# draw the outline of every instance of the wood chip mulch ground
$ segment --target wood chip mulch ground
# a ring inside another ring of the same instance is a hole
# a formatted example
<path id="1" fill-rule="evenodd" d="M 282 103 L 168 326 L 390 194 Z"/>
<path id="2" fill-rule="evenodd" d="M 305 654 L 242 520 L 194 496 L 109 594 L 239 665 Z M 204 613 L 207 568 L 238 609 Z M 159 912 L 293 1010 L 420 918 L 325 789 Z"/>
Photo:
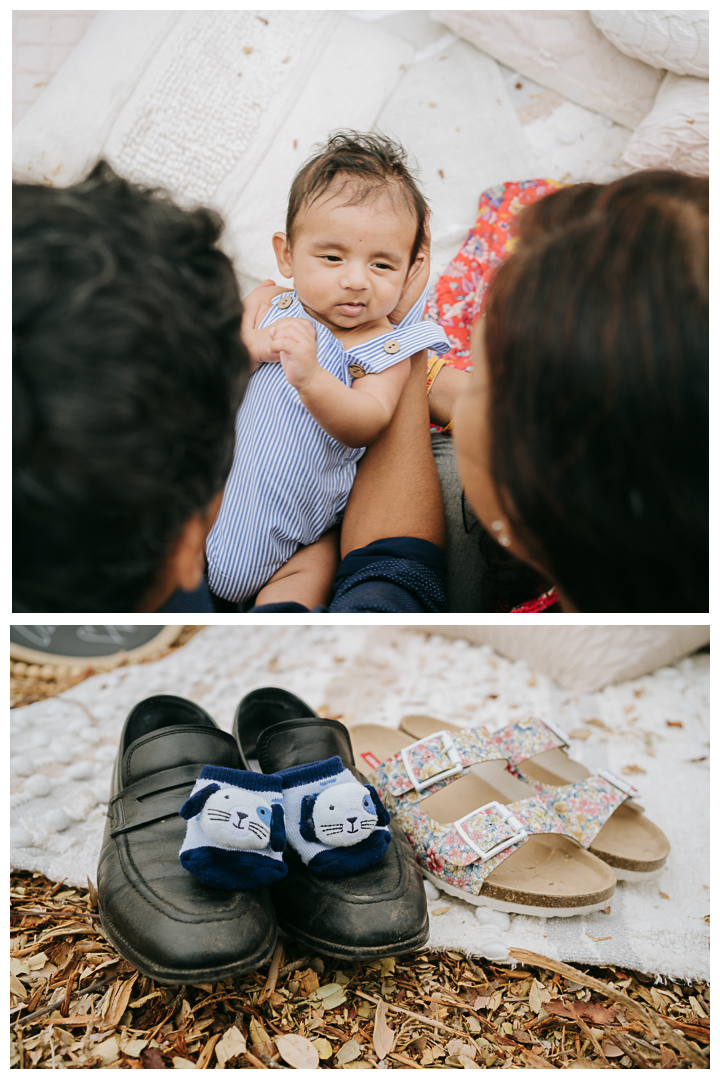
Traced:
<path id="1" fill-rule="evenodd" d="M 709 987 L 705 984 L 656 983 L 652 976 L 609 968 L 580 969 L 519 950 L 512 952 L 520 966 L 514 969 L 452 952 L 415 954 L 371 962 L 347 962 L 308 954 L 292 940 L 280 940 L 271 962 L 258 971 L 222 983 L 172 988 L 157 984 L 120 958 L 103 934 L 94 887 L 72 888 L 32 872 L 11 873 L 11 1067 L 16 1068 L 519 1068 L 709 1068 Z M 16 706 L 52 695 L 66 686 L 45 677 L 45 687 L 15 686 Z"/>

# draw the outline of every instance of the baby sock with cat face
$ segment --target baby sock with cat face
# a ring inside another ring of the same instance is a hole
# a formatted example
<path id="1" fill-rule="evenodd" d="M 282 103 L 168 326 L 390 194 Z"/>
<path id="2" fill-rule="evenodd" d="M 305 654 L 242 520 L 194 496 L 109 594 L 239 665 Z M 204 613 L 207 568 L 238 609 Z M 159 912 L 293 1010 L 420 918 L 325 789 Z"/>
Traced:
<path id="1" fill-rule="evenodd" d="M 339 755 L 327 760 L 284 770 L 275 775 L 282 781 L 288 842 L 298 853 L 310 870 L 323 876 L 341 876 L 359 871 L 377 862 L 385 853 L 390 842 L 389 816 L 373 786 L 361 784 L 343 765 Z"/>
<path id="2" fill-rule="evenodd" d="M 286 842 L 281 781 L 275 776 L 215 766 L 204 766 L 191 794 L 178 813 L 188 822 L 186 834 L 179 856 L 182 865 L 204 883 L 213 887 L 232 890 L 257 888 L 271 883 L 285 876 L 287 869 L 282 856 Z"/>

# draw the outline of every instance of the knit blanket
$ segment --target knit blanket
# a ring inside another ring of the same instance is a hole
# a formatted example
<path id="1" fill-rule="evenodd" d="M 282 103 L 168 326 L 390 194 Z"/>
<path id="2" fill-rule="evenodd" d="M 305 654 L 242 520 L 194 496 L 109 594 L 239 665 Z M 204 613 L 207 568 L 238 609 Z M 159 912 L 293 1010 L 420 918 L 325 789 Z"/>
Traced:
<path id="1" fill-rule="evenodd" d="M 156 693 L 177 693 L 201 704 L 227 732 L 240 697 L 263 684 L 282 686 L 306 699 L 319 713 L 338 717 L 348 725 L 373 722 L 396 728 L 404 714 L 425 713 L 462 726 L 484 725 L 491 731 L 532 711 L 550 717 L 572 736 L 571 756 L 593 769 L 606 768 L 634 783 L 648 815 L 667 835 L 673 847 L 662 877 L 645 884 L 619 883 L 608 914 L 545 919 L 516 915 L 492 931 L 506 949 L 520 947 L 571 963 L 623 966 L 667 979 L 708 979 L 709 845 L 709 657 L 701 653 L 645 676 L 591 693 L 572 692 L 528 668 L 526 662 L 503 659 L 490 648 L 397 627 L 287 626 L 254 625 L 250 627 L 206 627 L 178 652 L 154 663 L 121 668 L 93 677 L 61 695 L 11 712 L 11 867 L 41 872 L 76 886 L 95 881 L 112 767 L 124 719 L 136 702 Z M 487 955 L 486 910 L 443 895 L 429 900 L 431 933 L 428 949 L 459 950 L 473 957 Z"/>

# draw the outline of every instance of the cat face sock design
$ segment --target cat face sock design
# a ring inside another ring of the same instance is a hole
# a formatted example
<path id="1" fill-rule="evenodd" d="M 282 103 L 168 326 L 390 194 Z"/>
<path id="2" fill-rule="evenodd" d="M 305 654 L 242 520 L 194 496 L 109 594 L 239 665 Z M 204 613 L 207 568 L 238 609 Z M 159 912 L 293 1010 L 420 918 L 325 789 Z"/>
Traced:
<path id="1" fill-rule="evenodd" d="M 385 853 L 390 842 L 389 816 L 373 786 L 361 784 L 343 765 L 339 755 L 324 761 L 288 769 L 275 774 L 282 782 L 288 843 L 295 849 L 309 869 L 323 876 L 342 876 L 359 871 L 377 862 Z"/>
<path id="2" fill-rule="evenodd" d="M 188 822 L 186 834 L 179 856 L 182 865 L 204 883 L 216 888 L 233 890 L 257 888 L 271 883 L 285 876 L 287 869 L 282 857 L 286 842 L 281 781 L 277 776 L 213 766 L 204 766 L 191 794 L 178 813 Z"/>

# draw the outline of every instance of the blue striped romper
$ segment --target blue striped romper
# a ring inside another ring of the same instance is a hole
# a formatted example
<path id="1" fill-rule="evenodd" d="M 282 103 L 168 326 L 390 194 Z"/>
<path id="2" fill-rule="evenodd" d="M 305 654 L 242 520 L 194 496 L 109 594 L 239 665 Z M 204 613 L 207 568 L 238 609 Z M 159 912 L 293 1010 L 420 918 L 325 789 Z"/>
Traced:
<path id="1" fill-rule="evenodd" d="M 366 448 L 349 448 L 330 436 L 307 411 L 294 387 L 288 381 L 280 363 L 263 363 L 251 378 L 237 417 L 234 456 L 220 511 L 207 542 L 209 586 L 215 594 L 230 602 L 252 598 L 301 545 L 311 544 L 340 519 L 355 477 L 356 464 Z M 345 351 L 342 344 L 325 325 L 311 319 L 316 332 L 318 362 L 349 387 L 354 379 L 351 366 L 357 365 L 367 373 L 378 373 L 424 348 L 444 353 L 451 349 L 444 331 L 433 322 L 421 321 L 426 299 L 424 294 L 395 330 Z M 286 317 L 309 318 L 294 291 L 276 296 L 260 328 Z M 399 350 L 386 351 L 387 343 L 398 343 Z"/>

